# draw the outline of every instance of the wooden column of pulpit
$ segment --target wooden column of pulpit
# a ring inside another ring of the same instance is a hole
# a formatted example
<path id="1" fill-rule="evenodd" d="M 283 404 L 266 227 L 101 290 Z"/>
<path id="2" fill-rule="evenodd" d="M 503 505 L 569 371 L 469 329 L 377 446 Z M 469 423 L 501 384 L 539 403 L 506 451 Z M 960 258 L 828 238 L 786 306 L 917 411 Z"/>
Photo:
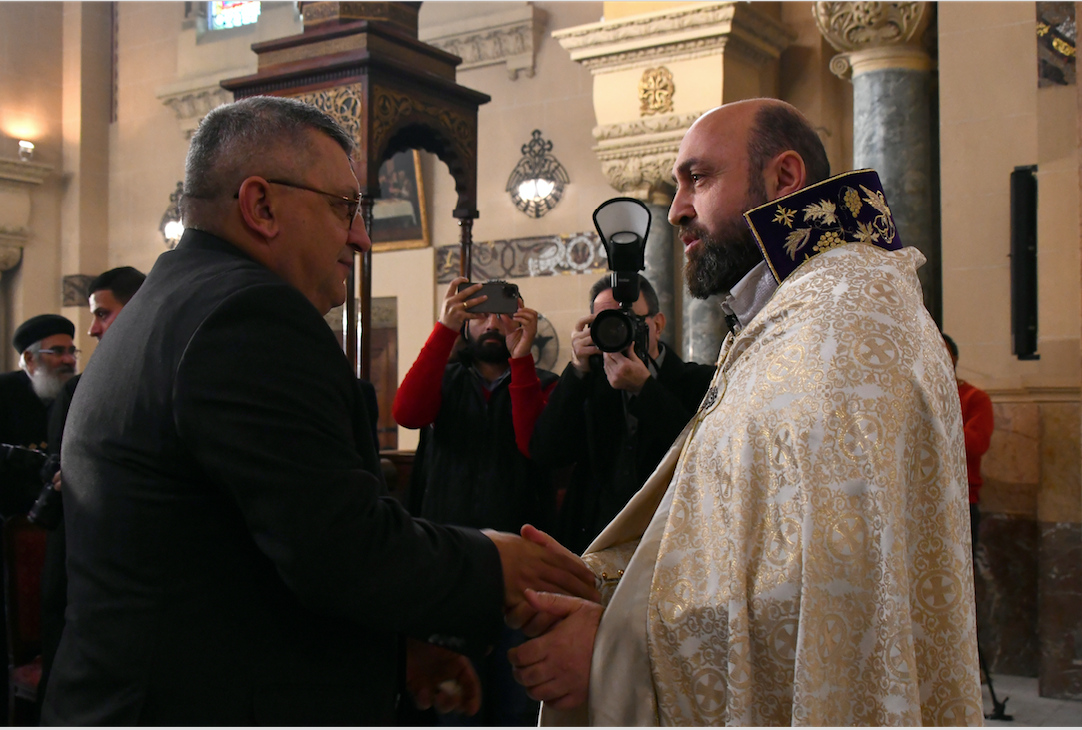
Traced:
<path id="1" fill-rule="evenodd" d="M 238 99 L 259 95 L 289 96 L 310 103 L 335 118 L 356 140 L 355 168 L 361 188 L 363 219 L 371 232 L 373 203 L 381 194 L 378 172 L 383 162 L 397 153 L 410 149 L 425 149 L 448 165 L 458 196 L 452 215 L 459 220 L 461 233 L 461 272 L 470 277 L 472 222 L 476 217 L 477 147 L 477 109 L 491 97 L 456 84 L 456 68 L 462 59 L 417 40 L 417 15 L 421 2 L 303 2 L 304 33 L 252 45 L 258 57 L 258 72 L 254 75 L 224 80 L 220 84 Z M 371 356 L 371 251 L 361 261 L 359 296 L 352 271 L 347 286 L 344 346 L 358 376 L 369 379 Z"/>

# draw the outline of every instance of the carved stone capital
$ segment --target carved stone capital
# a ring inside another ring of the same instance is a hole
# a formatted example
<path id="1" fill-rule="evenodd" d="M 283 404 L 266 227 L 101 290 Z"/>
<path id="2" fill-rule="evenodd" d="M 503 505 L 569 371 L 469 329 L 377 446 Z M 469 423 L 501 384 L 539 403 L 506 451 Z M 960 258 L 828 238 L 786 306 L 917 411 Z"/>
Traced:
<path id="1" fill-rule="evenodd" d="M 216 107 L 233 101 L 233 94 L 219 86 L 220 79 L 231 78 L 249 73 L 249 69 L 237 69 L 230 71 L 226 71 L 219 75 L 188 80 L 160 88 L 157 95 L 164 105 L 173 110 L 181 130 L 189 140 L 204 116 Z"/>
<path id="2" fill-rule="evenodd" d="M 644 14 L 613 21 L 578 26 L 555 32 L 551 35 L 570 53 L 572 59 L 593 70 L 602 69 L 613 71 L 666 61 L 681 60 L 722 52 L 736 52 L 758 61 L 778 58 L 795 36 L 780 23 L 750 8 L 747 3 L 723 2 Z"/>
<path id="3" fill-rule="evenodd" d="M 920 45 L 921 36 L 929 24 L 931 13 L 928 2 L 821 2 L 814 3 L 813 12 L 820 33 L 840 53 L 831 60 L 830 70 L 841 78 L 881 69 L 900 68 L 926 71 L 934 67 L 932 59 Z"/>
<path id="4" fill-rule="evenodd" d="M 526 3 L 520 8 L 422 28 L 419 39 L 442 50 L 460 57 L 462 62 L 457 69 L 463 70 L 504 63 L 511 80 L 516 80 L 521 72 L 527 77 L 533 77 L 535 70 L 535 39 L 544 23 L 544 12 L 530 5 Z"/>
<path id="5" fill-rule="evenodd" d="M 594 148 L 601 163 L 603 172 L 612 187 L 630 197 L 661 203 L 671 195 L 672 171 L 682 138 L 689 127 L 703 112 L 694 112 L 652 116 L 622 123 L 594 127 L 593 134 L 598 143 Z"/>
<path id="6" fill-rule="evenodd" d="M 22 246 L 13 244 L 5 240 L 1 228 L 0 230 L 0 271 L 6 271 L 13 268 L 20 262 L 22 255 Z"/>
<path id="7" fill-rule="evenodd" d="M 12 268 L 20 262 L 23 246 L 30 242 L 31 192 L 30 186 L 40 185 L 52 171 L 52 167 L 37 163 L 6 159 L 0 159 L 0 271 Z"/>

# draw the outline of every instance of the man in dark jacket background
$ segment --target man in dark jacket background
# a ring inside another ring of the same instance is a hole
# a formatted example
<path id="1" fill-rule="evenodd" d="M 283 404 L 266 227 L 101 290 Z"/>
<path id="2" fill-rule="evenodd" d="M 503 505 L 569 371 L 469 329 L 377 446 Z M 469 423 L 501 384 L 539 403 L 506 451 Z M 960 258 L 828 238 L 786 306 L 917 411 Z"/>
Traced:
<path id="1" fill-rule="evenodd" d="M 12 343 L 19 356 L 20 369 L 0 376 L 0 443 L 41 450 L 48 449 L 48 422 L 50 409 L 64 385 L 75 373 L 77 351 L 73 344 L 74 324 L 65 317 L 54 314 L 44 314 L 29 318 L 15 329 Z M 15 489 L 13 484 L 0 482 L 0 514 L 4 517 L 25 513 L 31 505 L 37 490 Z M 0 657 L 7 661 L 7 633 L 3 630 L 0 634 Z M 5 692 L 0 700 L 0 711 L 6 719 L 8 698 Z M 0 584 L 0 606 L 4 605 L 4 588 Z"/>
<path id="2" fill-rule="evenodd" d="M 619 307 L 612 294 L 610 277 L 601 278 L 590 290 L 590 314 L 579 320 L 572 335 L 572 356 L 536 425 L 530 449 L 535 461 L 552 469 L 576 464 L 560 509 L 555 537 L 572 551 L 581 553 L 644 483 L 694 413 L 709 386 L 714 366 L 683 362 L 672 348 L 659 340 L 666 321 L 651 283 L 639 274 L 640 294 L 631 311 L 645 318 L 649 329 L 649 363 L 643 363 L 631 348 L 625 353 L 602 353 L 592 342 L 589 326 L 598 312 Z"/>
<path id="3" fill-rule="evenodd" d="M 67 620 L 42 713 L 45 724 L 284 725 L 390 724 L 401 674 L 419 702 L 476 711 L 477 680 L 461 652 L 482 654 L 499 633 L 503 610 L 522 606 L 526 587 L 597 595 L 582 563 L 536 534 L 533 542 L 507 533 L 438 526 L 411 518 L 393 499 L 383 496 L 369 420 L 352 369 L 322 315 L 343 302 L 354 253 L 372 245 L 356 215 L 361 200 L 349 156 L 354 142 L 331 118 L 307 104 L 287 98 L 255 97 L 216 108 L 205 117 L 192 140 L 186 164 L 183 210 L 188 229 L 175 250 L 164 253 L 99 347 L 74 396 L 65 433 L 63 468 L 69 583 Z"/>
<path id="4" fill-rule="evenodd" d="M 41 577 L 41 646 L 42 670 L 37 692 L 38 707 L 43 703 L 53 662 L 63 629 L 67 595 L 66 556 L 66 536 L 61 512 L 61 521 L 48 533 Z M 146 275 L 133 267 L 124 266 L 108 270 L 91 281 L 88 287 L 88 300 L 92 321 L 88 334 L 100 341 L 121 311 L 146 279 Z M 64 429 L 72 398 L 82 375 L 75 375 L 66 382 L 49 413 L 49 454 L 60 454 Z M 54 477 L 54 486 L 59 492 L 62 482 L 62 474 L 59 470 Z"/>
<path id="5" fill-rule="evenodd" d="M 65 317 L 54 314 L 42 314 L 29 319 L 16 328 L 12 343 L 20 358 L 20 369 L 0 376 L 0 443 L 39 449 L 47 448 L 49 409 L 64 385 L 75 373 L 77 354 L 73 344 L 74 324 Z"/>
<path id="6" fill-rule="evenodd" d="M 558 377 L 547 370 L 537 370 L 530 350 L 537 331 L 537 312 L 525 307 L 521 297 L 515 314 L 475 313 L 468 310 L 486 300 L 479 284 L 469 285 L 465 278 L 457 278 L 449 284 L 433 331 L 398 389 L 392 409 L 397 423 L 408 428 L 424 428 L 411 483 L 422 492 L 411 496 L 411 504 L 419 504 L 421 516 L 437 523 L 473 527 L 490 526 L 516 532 L 525 522 L 548 529 L 554 517 L 554 496 L 548 472 L 530 461 L 529 444 L 536 421 Z M 493 652 L 475 663 L 484 691 L 478 723 L 497 726 L 536 725 L 538 706 L 513 679 L 506 652 L 526 639 L 523 633 L 505 627 Z M 453 347 L 461 332 L 466 344 L 452 357 Z"/>

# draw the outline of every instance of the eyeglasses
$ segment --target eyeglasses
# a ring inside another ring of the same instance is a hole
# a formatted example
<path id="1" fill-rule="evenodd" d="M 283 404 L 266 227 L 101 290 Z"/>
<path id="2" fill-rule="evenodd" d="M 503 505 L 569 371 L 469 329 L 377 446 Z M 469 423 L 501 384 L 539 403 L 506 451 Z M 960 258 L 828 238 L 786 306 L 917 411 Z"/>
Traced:
<path id="1" fill-rule="evenodd" d="M 82 351 L 73 346 L 67 348 L 58 346 L 55 346 L 51 348 L 43 348 L 38 351 L 41 353 L 46 353 L 54 356 L 61 357 L 65 355 L 70 355 L 76 358 L 80 356 L 81 352 Z"/>
<path id="2" fill-rule="evenodd" d="M 347 206 L 347 213 L 351 228 L 359 210 L 361 201 L 360 197 L 356 198 L 351 198 L 323 191 L 307 186 L 283 180 L 268 179 L 267 182 L 273 184 L 281 185 L 316 193 L 330 198 L 336 202 L 344 202 Z M 239 198 L 239 191 L 234 196 L 234 198 Z"/>

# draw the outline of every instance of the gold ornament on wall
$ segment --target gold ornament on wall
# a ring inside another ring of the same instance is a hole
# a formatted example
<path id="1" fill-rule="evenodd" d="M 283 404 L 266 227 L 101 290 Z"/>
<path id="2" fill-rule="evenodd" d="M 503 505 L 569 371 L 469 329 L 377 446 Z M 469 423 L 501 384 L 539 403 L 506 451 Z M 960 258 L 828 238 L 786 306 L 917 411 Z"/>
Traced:
<path id="1" fill-rule="evenodd" d="M 671 113 L 673 109 L 673 97 L 675 90 L 672 73 L 664 66 L 656 68 L 649 68 L 645 70 L 639 84 L 639 96 L 641 103 L 640 111 L 642 116 Z"/>

